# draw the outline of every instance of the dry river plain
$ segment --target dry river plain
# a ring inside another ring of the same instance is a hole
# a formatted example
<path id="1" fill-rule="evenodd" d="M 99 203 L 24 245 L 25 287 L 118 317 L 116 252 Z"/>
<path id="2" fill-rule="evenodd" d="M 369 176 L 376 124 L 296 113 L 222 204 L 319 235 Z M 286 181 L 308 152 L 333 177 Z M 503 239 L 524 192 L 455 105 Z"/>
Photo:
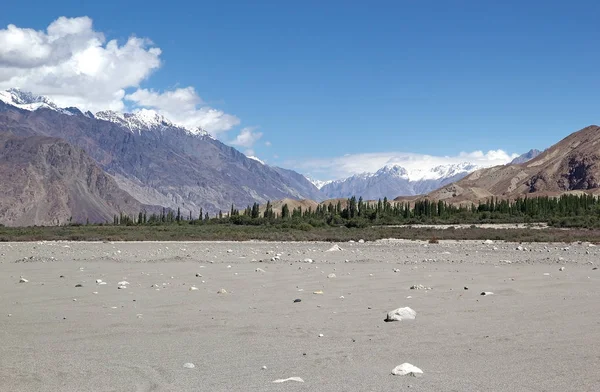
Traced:
<path id="1" fill-rule="evenodd" d="M 210 242 L 81 243 L 75 242 L 1 243 L 0 248 L 0 391 L 496 391 L 600 391 L 600 269 L 600 248 L 589 244 L 530 244 L 470 242 L 427 242 L 384 240 L 364 243 L 339 243 L 340 250 L 328 251 L 334 243 Z M 416 310 L 416 319 L 384 323 L 387 311 L 406 306 Z M 424 371 L 422 377 L 392 375 L 392 369 L 406 361 Z M 303 381 L 272 382 L 296 376 Z"/>

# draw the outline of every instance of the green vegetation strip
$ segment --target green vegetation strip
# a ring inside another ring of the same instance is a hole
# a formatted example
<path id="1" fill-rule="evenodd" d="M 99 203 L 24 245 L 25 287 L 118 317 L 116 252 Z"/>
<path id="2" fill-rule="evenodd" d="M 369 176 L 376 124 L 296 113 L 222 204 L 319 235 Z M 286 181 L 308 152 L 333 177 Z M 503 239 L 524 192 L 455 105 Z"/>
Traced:
<path id="1" fill-rule="evenodd" d="M 385 227 L 349 228 L 344 226 L 312 228 L 308 230 L 281 226 L 282 225 L 245 226 L 230 224 L 216 224 L 194 225 L 182 222 L 178 224 L 154 226 L 141 225 L 131 226 L 60 226 L 54 227 L 0 228 L 0 241 L 31 241 L 54 240 L 89 241 L 212 241 L 216 240 L 231 241 L 259 240 L 268 241 L 324 241 L 339 242 L 364 240 L 371 241 L 387 238 L 391 238 L 429 241 L 433 243 L 439 240 L 483 240 L 487 239 L 520 242 L 570 242 L 581 241 L 600 242 L 600 230 L 580 229 L 495 229 L 488 228 L 442 229 L 411 227 Z"/>

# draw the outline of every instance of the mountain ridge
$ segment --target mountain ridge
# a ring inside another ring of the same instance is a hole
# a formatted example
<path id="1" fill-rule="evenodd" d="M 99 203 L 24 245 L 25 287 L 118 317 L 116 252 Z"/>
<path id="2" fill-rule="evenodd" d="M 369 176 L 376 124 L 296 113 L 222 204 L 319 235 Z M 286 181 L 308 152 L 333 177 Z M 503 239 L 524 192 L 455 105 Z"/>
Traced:
<path id="1" fill-rule="evenodd" d="M 12 90 L 11 100 L 4 94 L 0 100 L 0 129 L 18 136 L 48 136 L 60 138 L 87 151 L 100 167 L 116 179 L 121 188 L 146 204 L 161 205 L 196 215 L 200 209 L 213 213 L 229 209 L 232 203 L 241 207 L 286 197 L 322 199 L 319 190 L 301 175 L 290 170 L 270 166 L 249 158 L 233 148 L 222 143 L 203 131 L 193 132 L 150 112 L 128 115 L 111 111 L 112 117 L 107 120 L 76 109 L 61 109 L 45 100 L 31 94 L 21 94 L 15 98 L 16 90 Z M 38 107 L 34 102 L 43 102 Z"/>

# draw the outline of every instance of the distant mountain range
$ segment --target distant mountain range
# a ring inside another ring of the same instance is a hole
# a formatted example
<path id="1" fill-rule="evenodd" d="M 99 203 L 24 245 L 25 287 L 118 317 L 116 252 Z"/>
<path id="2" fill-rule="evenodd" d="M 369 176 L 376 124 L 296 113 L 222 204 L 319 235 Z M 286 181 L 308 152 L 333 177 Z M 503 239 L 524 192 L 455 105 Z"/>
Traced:
<path id="1" fill-rule="evenodd" d="M 510 164 L 522 164 L 527 162 L 535 158 L 542 153 L 540 150 L 534 149 L 532 149 L 528 151 L 528 152 L 521 155 L 510 162 Z"/>
<path id="2" fill-rule="evenodd" d="M 212 215 L 220 210 L 228 211 L 232 204 L 242 208 L 253 203 L 286 198 L 301 199 L 306 198 L 322 200 L 321 192 L 303 176 L 293 171 L 269 166 L 256 159 L 252 159 L 215 139 L 201 128 L 186 128 L 175 124 L 152 110 L 142 110 L 132 113 L 105 111 L 95 113 L 83 112 L 76 108 L 60 108 L 48 99 L 15 89 L 0 91 L 0 133 L 8 137 L 26 138 L 41 136 L 59 139 L 75 151 L 83 150 L 93 164 L 97 165 L 117 187 L 141 206 L 161 206 L 174 209 L 181 208 L 183 214 L 197 216 L 201 208 Z M 40 200 L 41 194 L 32 195 L 24 188 L 21 195 L 16 188 L 13 197 L 0 198 L 0 223 L 23 222 L 20 217 L 28 216 L 25 207 L 20 213 L 12 200 Z M 78 193 L 69 193 L 68 209 L 59 215 L 78 217 L 86 215 L 86 203 L 82 200 L 91 190 L 91 184 L 84 181 L 76 183 L 78 188 L 85 187 Z M 108 204 L 96 213 L 87 215 L 93 221 L 112 221 L 112 214 L 123 210 L 120 203 Z M 30 224 L 51 224 L 55 222 L 50 215 L 43 214 L 30 219 Z M 13 168 L 30 167 L 37 154 L 23 154 L 19 165 Z M 59 162 L 52 158 L 45 167 L 51 172 L 59 170 Z M 19 181 L 39 181 L 38 174 L 30 173 Z M 8 168 L 0 179 L 3 184 L 11 180 Z M 81 165 L 78 170 L 85 171 L 90 166 L 89 162 Z M 62 156 L 66 159 L 70 154 L 66 152 Z M 12 154 L 10 159 L 18 159 Z"/>
<path id="3" fill-rule="evenodd" d="M 343 198 L 359 195 L 366 199 L 376 199 L 385 197 L 392 199 L 398 196 L 406 196 L 423 194 L 460 179 L 481 167 L 465 162 L 458 164 L 439 165 L 430 169 L 416 170 L 409 170 L 399 165 L 386 165 L 374 173 L 362 173 L 340 180 L 325 182 L 320 188 L 321 192 L 328 198 Z"/>

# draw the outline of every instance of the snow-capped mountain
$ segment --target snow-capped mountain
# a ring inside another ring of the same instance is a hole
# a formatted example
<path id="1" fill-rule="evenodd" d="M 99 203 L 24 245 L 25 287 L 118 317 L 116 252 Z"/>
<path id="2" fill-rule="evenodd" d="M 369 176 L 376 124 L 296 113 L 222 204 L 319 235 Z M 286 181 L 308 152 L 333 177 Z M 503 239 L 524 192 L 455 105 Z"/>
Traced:
<path id="1" fill-rule="evenodd" d="M 390 164 L 383 167 L 374 173 L 362 173 L 347 178 L 330 182 L 319 189 L 329 198 L 344 198 L 354 196 L 361 196 L 365 199 L 377 199 L 386 197 L 392 199 L 401 196 L 408 196 L 428 193 L 438 188 L 458 180 L 481 167 L 468 162 L 454 164 L 440 165 L 433 167 L 419 167 L 409 169 L 396 164 Z"/>
<path id="2" fill-rule="evenodd" d="M 23 110 L 32 111 L 44 108 L 56 111 L 63 114 L 72 115 L 82 114 L 88 117 L 95 118 L 100 120 L 112 122 L 137 133 L 147 130 L 152 130 L 179 129 L 193 135 L 213 137 L 209 133 L 201 128 L 186 127 L 173 123 L 162 115 L 153 110 L 143 108 L 130 113 L 123 113 L 110 110 L 100 111 L 95 114 L 88 112 L 84 113 L 76 108 L 60 108 L 56 104 L 46 97 L 37 95 L 14 88 L 4 91 L 0 91 L 0 101 Z"/>
<path id="3" fill-rule="evenodd" d="M 12 88 L 4 91 L 0 91 L 0 101 L 23 110 L 32 111 L 42 108 L 46 108 L 57 111 L 64 111 L 53 102 L 47 98 L 42 96 L 38 96 L 28 92 L 25 92 L 15 88 Z"/>
<path id="4" fill-rule="evenodd" d="M 169 128 L 178 128 L 194 135 L 205 136 L 210 136 L 209 133 L 201 128 L 191 128 L 185 127 L 175 124 L 160 114 L 153 110 L 147 109 L 141 109 L 131 113 L 123 113 L 110 110 L 97 112 L 94 117 L 98 119 L 115 123 L 127 128 L 133 132 L 141 132 L 148 129 L 155 130 L 163 130 Z"/>
<path id="5" fill-rule="evenodd" d="M 305 178 L 309 181 L 316 187 L 319 189 L 323 188 L 325 185 L 329 184 L 334 181 L 333 180 L 329 180 L 325 181 L 317 180 L 305 176 Z"/>

